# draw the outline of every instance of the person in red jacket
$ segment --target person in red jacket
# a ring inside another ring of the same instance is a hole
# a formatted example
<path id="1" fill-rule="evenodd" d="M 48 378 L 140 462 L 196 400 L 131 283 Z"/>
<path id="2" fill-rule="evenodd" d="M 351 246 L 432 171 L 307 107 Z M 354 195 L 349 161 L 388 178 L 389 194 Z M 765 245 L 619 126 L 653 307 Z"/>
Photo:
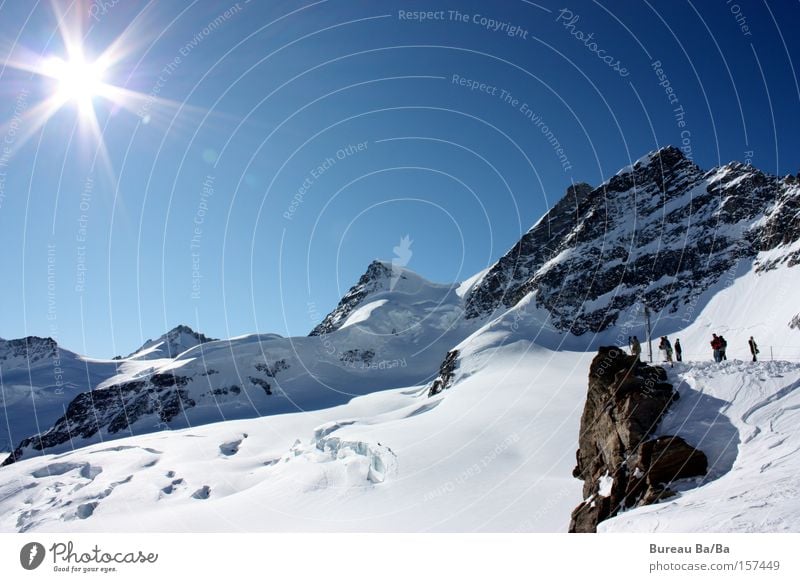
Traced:
<path id="1" fill-rule="evenodd" d="M 711 342 L 711 346 L 713 351 L 713 355 L 714 361 L 718 363 L 721 362 L 722 356 L 722 342 L 716 334 L 712 334 L 713 337 Z"/>

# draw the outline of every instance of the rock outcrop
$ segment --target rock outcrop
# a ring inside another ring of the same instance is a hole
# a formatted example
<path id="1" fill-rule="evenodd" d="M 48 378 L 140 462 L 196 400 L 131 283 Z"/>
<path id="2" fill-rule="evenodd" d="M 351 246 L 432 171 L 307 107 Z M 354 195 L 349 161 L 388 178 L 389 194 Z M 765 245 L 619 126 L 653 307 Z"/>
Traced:
<path id="1" fill-rule="evenodd" d="M 450 350 L 447 354 L 440 367 L 438 376 L 432 383 L 428 391 L 428 397 L 431 397 L 450 387 L 455 376 L 455 371 L 458 364 L 459 350 Z"/>
<path id="2" fill-rule="evenodd" d="M 572 474 L 584 482 L 583 493 L 584 501 L 573 511 L 569 532 L 595 532 L 597 524 L 623 510 L 656 502 L 674 494 L 668 485 L 677 479 L 703 475 L 707 472 L 707 456 L 677 436 L 652 436 L 672 402 L 678 398 L 678 394 L 668 382 L 665 370 L 645 364 L 615 347 L 602 347 L 590 366 L 588 394 L 581 421 L 577 465 Z"/>

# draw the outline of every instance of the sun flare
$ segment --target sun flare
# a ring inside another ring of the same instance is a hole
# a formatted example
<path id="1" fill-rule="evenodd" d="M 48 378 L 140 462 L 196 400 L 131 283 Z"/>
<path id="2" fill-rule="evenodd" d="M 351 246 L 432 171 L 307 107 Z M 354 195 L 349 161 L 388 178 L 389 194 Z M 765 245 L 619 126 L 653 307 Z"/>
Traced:
<path id="1" fill-rule="evenodd" d="M 56 81 L 56 96 L 63 101 L 75 101 L 81 104 L 86 104 L 101 94 L 103 86 L 103 67 L 96 62 L 88 62 L 79 57 L 66 61 L 58 57 L 53 57 L 44 64 L 44 73 Z"/>
<path id="2" fill-rule="evenodd" d="M 122 74 L 130 57 L 147 45 L 151 33 L 143 29 L 139 20 L 135 20 L 101 50 L 88 40 L 80 10 L 67 9 L 73 4 L 50 2 L 61 42 L 52 44 L 52 52 L 46 55 L 17 44 L 15 55 L 3 59 L 3 71 L 7 68 L 23 72 L 38 80 L 42 98 L 23 113 L 24 123 L 15 122 L 24 129 L 16 130 L 16 146 L 20 148 L 64 108 L 77 119 L 76 129 L 81 137 L 90 138 L 97 146 L 91 164 L 100 163 L 110 177 L 114 174 L 103 137 L 109 120 L 123 110 L 136 115 L 143 124 L 148 124 L 153 116 L 163 115 L 166 120 L 170 114 L 187 111 L 207 114 L 204 110 L 160 96 L 146 82 L 144 89 L 126 86 L 132 74 L 122 83 Z M 0 125 L 0 136 L 10 131 L 7 125 Z M 6 47 L 0 41 L 0 54 Z"/>

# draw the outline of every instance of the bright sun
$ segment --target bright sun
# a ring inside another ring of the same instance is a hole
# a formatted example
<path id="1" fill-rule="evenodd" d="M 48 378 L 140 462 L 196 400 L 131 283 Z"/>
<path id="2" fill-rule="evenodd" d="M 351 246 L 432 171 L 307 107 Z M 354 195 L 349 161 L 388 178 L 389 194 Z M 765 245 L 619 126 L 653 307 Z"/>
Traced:
<path id="1" fill-rule="evenodd" d="M 45 65 L 46 74 L 57 81 L 57 96 L 65 101 L 71 100 L 83 104 L 90 103 L 92 99 L 100 94 L 103 86 L 103 69 L 97 62 L 91 63 L 77 57 L 67 61 L 57 57 L 53 57 Z"/>

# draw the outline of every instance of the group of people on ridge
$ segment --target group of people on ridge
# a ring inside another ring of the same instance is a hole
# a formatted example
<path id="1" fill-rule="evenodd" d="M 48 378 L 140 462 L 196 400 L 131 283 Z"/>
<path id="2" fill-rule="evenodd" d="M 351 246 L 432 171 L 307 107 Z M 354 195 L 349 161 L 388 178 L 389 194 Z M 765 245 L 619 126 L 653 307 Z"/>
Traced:
<path id="1" fill-rule="evenodd" d="M 721 335 L 712 334 L 711 346 L 715 362 L 719 362 L 727 360 L 726 352 L 727 346 L 727 342 L 723 336 Z M 757 344 L 752 336 L 749 337 L 748 344 L 752 357 L 752 361 L 756 363 L 759 350 Z"/>
<path id="2" fill-rule="evenodd" d="M 662 353 L 663 361 L 670 363 L 670 366 L 673 366 L 673 353 L 675 357 L 675 361 L 682 362 L 682 347 L 679 339 L 676 339 L 674 348 L 667 336 L 661 336 L 658 348 Z M 639 359 L 641 354 L 641 345 L 637 336 L 630 336 L 628 339 L 629 347 L 632 355 Z"/>
<path id="3" fill-rule="evenodd" d="M 669 363 L 672 368 L 673 364 L 673 353 L 677 362 L 682 362 L 682 347 L 679 339 L 675 339 L 674 350 L 670 341 L 667 336 L 661 336 L 658 348 L 662 354 L 662 361 Z M 726 351 L 727 347 L 727 342 L 722 335 L 712 334 L 713 337 L 711 343 L 714 361 L 718 363 L 727 359 Z M 640 359 L 641 353 L 641 345 L 637 336 L 629 336 L 628 341 L 630 353 L 638 359 Z M 759 352 L 758 347 L 752 335 L 748 341 L 753 363 L 757 361 L 757 356 Z"/>

